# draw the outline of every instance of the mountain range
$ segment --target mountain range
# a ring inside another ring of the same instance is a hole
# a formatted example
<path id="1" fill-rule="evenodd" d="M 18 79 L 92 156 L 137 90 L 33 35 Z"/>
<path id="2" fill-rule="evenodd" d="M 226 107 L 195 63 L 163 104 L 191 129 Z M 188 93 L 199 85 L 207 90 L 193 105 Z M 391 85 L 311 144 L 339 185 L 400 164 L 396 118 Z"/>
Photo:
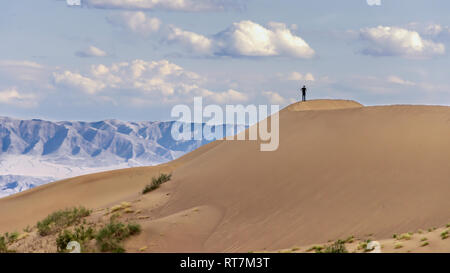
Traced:
<path id="1" fill-rule="evenodd" d="M 172 138 L 171 130 L 176 121 L 158 122 L 145 121 L 137 122 L 127 122 L 116 120 L 107 120 L 95 122 L 68 121 L 54 122 L 37 119 L 23 120 L 6 117 L 0 117 L 0 197 L 8 195 L 56 180 L 107 170 L 141 166 L 155 165 L 167 162 L 177 158 L 184 154 L 212 141 L 205 138 L 201 140 L 187 140 L 177 141 Z M 226 135 L 231 132 L 231 128 L 224 125 L 221 125 Z M 234 130 L 239 131 L 246 127 L 237 125 Z M 194 129 L 194 124 L 190 123 L 191 128 Z M 214 132 L 215 128 L 208 128 Z"/>

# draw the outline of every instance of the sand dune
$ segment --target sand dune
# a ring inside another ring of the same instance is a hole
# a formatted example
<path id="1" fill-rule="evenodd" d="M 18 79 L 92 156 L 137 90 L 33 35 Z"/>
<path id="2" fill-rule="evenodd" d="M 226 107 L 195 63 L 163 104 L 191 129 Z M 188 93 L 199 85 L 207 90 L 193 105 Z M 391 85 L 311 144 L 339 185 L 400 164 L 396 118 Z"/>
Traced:
<path id="1" fill-rule="evenodd" d="M 375 239 L 391 238 L 392 234 L 445 225 L 450 219 L 450 181 L 450 141 L 450 108 L 437 106 L 388 106 L 366 107 L 351 101 L 323 101 L 310 101 L 289 106 L 280 112 L 280 146 L 276 152 L 260 152 L 258 141 L 215 141 L 169 164 L 153 167 L 122 170 L 80 177 L 47 185 L 0 200 L 0 233 L 31 225 L 56 209 L 76 205 L 82 205 L 92 208 L 106 207 L 124 200 L 140 200 L 137 204 L 150 218 L 141 221 L 145 232 L 126 243 L 132 252 L 144 243 L 149 246 L 147 251 L 203 251 L 236 252 L 283 249 L 298 245 L 307 245 L 354 235 L 372 234 Z M 173 179 L 155 192 L 145 196 L 139 194 L 146 183 L 159 172 L 173 172 Z"/>
<path id="2" fill-rule="evenodd" d="M 300 111 L 321 110 L 334 110 L 338 109 L 359 108 L 364 106 L 356 101 L 348 100 L 338 100 L 322 99 L 320 100 L 314 100 L 305 102 L 301 102 L 295 103 L 286 108 L 290 111 Z"/>

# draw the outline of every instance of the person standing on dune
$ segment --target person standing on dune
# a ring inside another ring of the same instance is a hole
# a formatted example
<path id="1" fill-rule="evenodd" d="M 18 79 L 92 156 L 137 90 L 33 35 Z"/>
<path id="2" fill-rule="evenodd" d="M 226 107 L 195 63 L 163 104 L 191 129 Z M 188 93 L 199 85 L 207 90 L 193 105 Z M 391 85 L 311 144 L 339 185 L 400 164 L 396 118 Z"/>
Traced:
<path id="1" fill-rule="evenodd" d="M 305 85 L 301 88 L 302 94 L 302 101 L 306 101 L 306 95 L 307 89 Z"/>

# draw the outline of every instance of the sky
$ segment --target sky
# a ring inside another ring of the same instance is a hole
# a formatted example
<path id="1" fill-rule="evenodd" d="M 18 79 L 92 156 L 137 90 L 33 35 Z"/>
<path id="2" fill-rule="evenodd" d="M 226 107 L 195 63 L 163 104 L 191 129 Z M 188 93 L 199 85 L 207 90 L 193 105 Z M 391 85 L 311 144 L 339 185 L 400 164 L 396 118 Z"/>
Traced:
<path id="1" fill-rule="evenodd" d="M 171 120 L 171 109 L 178 104 L 192 105 L 194 97 L 202 97 L 205 104 L 256 104 L 274 104 L 283 107 L 301 98 L 299 90 L 304 83 L 308 86 L 308 99 L 353 99 L 365 105 L 407 104 L 427 104 L 450 105 L 450 79 L 448 75 L 450 43 L 450 2 L 445 0 L 161 0 L 11 0 L 0 2 L 0 115 L 26 119 L 35 118 L 54 120 L 84 120 L 89 121 L 112 119 L 135 121 L 148 120 Z"/>

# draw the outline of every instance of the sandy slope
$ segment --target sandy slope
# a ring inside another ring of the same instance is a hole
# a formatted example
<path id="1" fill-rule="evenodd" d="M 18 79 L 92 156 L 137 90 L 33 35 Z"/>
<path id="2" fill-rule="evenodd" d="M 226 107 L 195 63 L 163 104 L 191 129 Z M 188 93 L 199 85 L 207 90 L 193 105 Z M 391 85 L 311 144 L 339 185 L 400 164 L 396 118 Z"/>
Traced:
<path id="1" fill-rule="evenodd" d="M 369 234 L 359 238 L 349 237 L 341 239 L 346 241 L 344 245 L 348 253 L 446 253 L 450 252 L 450 238 L 441 236 L 445 232 L 450 232 L 450 224 L 448 224 L 444 227 L 437 228 L 436 227 L 425 230 L 420 229 L 418 230 L 402 234 L 393 234 L 392 238 L 373 241 L 372 234 Z M 326 248 L 336 243 L 332 241 L 321 244 L 314 244 L 306 246 L 294 246 L 290 248 L 273 251 L 258 251 L 263 252 L 300 253 L 318 253 L 318 247 L 323 249 L 319 249 L 319 252 L 326 252 Z M 369 245 L 372 240 L 374 244 Z"/>
<path id="2" fill-rule="evenodd" d="M 392 234 L 445 225 L 450 219 L 450 181 L 450 108 L 435 106 L 395 106 L 363 107 L 357 102 L 322 100 L 296 104 L 280 112 L 280 148 L 275 152 L 259 152 L 259 142 L 217 141 L 201 148 L 169 164 L 155 167 L 120 170 L 75 178 L 44 186 L 0 200 L 0 232 L 10 231 L 34 224 L 53 210 L 80 204 L 93 208 L 107 207 L 125 200 L 140 200 L 135 205 L 149 218 L 139 220 L 145 230 L 141 235 L 127 242 L 127 248 L 134 252 L 144 245 L 148 246 L 147 251 L 221 251 L 229 252 L 285 249 L 297 245 L 307 245 L 346 237 L 350 235 L 361 236 L 372 234 L 375 239 L 391 238 Z M 151 177 L 161 172 L 173 171 L 173 180 L 149 195 L 141 196 L 138 194 Z"/>
<path id="3" fill-rule="evenodd" d="M 359 108 L 363 107 L 363 105 L 357 102 L 350 100 L 337 100 L 324 99 L 320 100 L 315 100 L 304 102 L 299 103 L 295 103 L 291 105 L 286 108 L 290 111 L 300 111 L 321 110 L 333 110 L 340 109 Z"/>

